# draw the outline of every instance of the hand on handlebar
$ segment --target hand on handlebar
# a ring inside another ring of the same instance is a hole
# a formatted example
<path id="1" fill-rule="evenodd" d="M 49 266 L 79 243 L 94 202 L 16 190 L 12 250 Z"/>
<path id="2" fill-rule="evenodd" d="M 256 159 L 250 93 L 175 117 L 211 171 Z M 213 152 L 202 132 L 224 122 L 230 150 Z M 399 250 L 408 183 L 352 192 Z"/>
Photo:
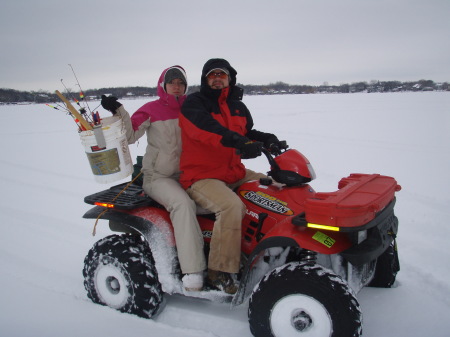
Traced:
<path id="1" fill-rule="evenodd" d="M 286 149 L 287 149 L 287 146 L 286 141 L 280 141 L 277 136 L 274 135 L 269 133 L 264 140 L 264 146 L 269 152 L 277 155 L 281 154 L 281 150 Z"/>
<path id="2" fill-rule="evenodd" d="M 286 150 L 289 146 L 288 147 L 286 140 L 280 141 L 277 140 L 277 141 L 270 144 L 267 148 L 267 150 L 271 153 L 276 155 L 280 155 L 281 154 L 281 150 Z"/>
<path id="3" fill-rule="evenodd" d="M 240 154 L 242 159 L 252 159 L 257 157 L 261 155 L 262 153 L 263 143 L 261 142 L 253 142 L 249 141 L 238 148 L 238 154 Z"/>

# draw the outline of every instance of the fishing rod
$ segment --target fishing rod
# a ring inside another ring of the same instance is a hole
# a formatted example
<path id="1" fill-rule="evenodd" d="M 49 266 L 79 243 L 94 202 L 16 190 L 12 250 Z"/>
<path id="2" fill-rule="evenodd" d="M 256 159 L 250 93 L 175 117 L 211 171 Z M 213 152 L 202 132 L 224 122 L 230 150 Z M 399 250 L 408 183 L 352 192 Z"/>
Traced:
<path id="1" fill-rule="evenodd" d="M 81 127 L 82 131 L 87 130 L 92 130 L 93 128 L 91 124 L 81 115 L 65 97 L 57 90 L 55 92 L 59 98 L 63 101 L 67 108 L 75 119 L 78 125 L 78 121 L 81 125 Z"/>
<path id="2" fill-rule="evenodd" d="M 73 68 L 71 64 L 68 64 L 70 67 L 72 71 L 77 82 L 77 84 L 80 90 L 80 98 L 85 101 L 87 108 L 88 106 L 89 111 L 91 114 L 92 116 L 92 111 L 90 110 L 89 105 L 88 105 L 83 91 L 79 81 Z"/>
<path id="3" fill-rule="evenodd" d="M 100 103 L 92 110 L 95 111 L 101 106 L 101 103 Z"/>
<path id="4" fill-rule="evenodd" d="M 59 111 L 63 111 L 67 113 L 66 114 L 71 116 L 77 125 L 78 126 L 78 130 L 79 132 L 84 131 L 84 128 L 80 122 L 68 109 L 64 108 L 58 104 L 57 105 L 56 107 L 52 105 L 48 104 L 45 104 L 49 107 L 55 109 Z M 60 109 L 61 108 L 63 109 Z"/>
<path id="5" fill-rule="evenodd" d="M 74 97 L 72 93 L 66 86 L 63 81 L 63 79 L 61 79 L 61 82 L 68 94 L 72 99 L 80 108 L 79 110 L 80 112 L 88 122 L 92 123 L 92 121 L 90 117 L 87 113 L 85 108 L 81 106 L 79 101 Z M 86 102 L 86 106 L 89 108 L 88 104 Z"/>
<path id="6" fill-rule="evenodd" d="M 63 96 L 57 89 L 55 93 L 64 102 L 65 106 L 64 110 L 73 117 L 79 128 L 79 131 L 94 130 L 94 133 L 99 133 L 101 130 L 101 119 L 98 111 L 94 112 L 90 109 L 82 89 L 79 81 L 73 68 L 71 64 L 68 64 L 70 67 L 76 80 L 77 84 L 80 89 L 80 97 L 89 110 L 91 114 L 88 114 L 85 108 L 81 105 L 79 100 L 74 97 L 72 93 L 69 89 L 64 83 L 63 79 L 61 79 L 61 83 L 67 92 L 70 97 L 79 107 L 79 112 L 75 108 L 68 99 Z M 46 104 L 48 106 L 57 110 L 61 110 L 56 107 Z M 99 104 L 96 109 L 101 105 Z M 103 144 L 104 142 L 104 136 L 103 138 Z"/>
<path id="7" fill-rule="evenodd" d="M 49 104 L 45 104 L 51 108 L 61 111 L 63 111 L 67 113 L 68 114 L 70 114 L 70 112 L 66 107 L 61 105 L 58 103 L 56 103 L 56 107 Z"/>
<path id="8" fill-rule="evenodd" d="M 91 120 L 87 115 L 86 118 L 92 125 L 98 126 L 101 125 L 101 119 L 97 109 L 101 104 L 98 105 L 95 109 L 91 110 L 89 105 L 87 101 L 80 83 L 74 70 L 72 64 L 67 64 L 69 65 L 76 80 L 78 86 L 80 90 L 80 98 L 84 101 L 90 112 Z"/>

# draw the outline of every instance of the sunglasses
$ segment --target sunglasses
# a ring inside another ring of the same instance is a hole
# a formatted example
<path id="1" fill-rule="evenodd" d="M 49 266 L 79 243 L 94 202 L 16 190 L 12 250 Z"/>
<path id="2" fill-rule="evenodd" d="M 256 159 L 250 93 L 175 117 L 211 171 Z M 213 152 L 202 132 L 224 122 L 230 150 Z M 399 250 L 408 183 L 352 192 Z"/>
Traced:
<path id="1" fill-rule="evenodd" d="M 228 75 L 224 72 L 210 72 L 207 76 L 208 79 L 212 79 L 217 78 L 224 79 L 228 78 Z"/>

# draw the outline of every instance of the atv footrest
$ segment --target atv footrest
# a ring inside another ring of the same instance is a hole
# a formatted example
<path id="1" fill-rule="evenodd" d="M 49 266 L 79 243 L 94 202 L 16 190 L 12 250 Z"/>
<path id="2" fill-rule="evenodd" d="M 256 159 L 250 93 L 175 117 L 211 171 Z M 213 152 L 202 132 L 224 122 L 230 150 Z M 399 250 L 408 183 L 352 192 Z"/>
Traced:
<path id="1" fill-rule="evenodd" d="M 112 187 L 107 190 L 102 191 L 85 197 L 84 199 L 85 203 L 94 205 L 105 204 L 113 204 L 115 209 L 132 209 L 140 207 L 149 206 L 157 203 L 145 194 L 142 187 L 132 184 L 125 190 L 121 192 L 125 187 L 129 183 L 124 183 Z"/>

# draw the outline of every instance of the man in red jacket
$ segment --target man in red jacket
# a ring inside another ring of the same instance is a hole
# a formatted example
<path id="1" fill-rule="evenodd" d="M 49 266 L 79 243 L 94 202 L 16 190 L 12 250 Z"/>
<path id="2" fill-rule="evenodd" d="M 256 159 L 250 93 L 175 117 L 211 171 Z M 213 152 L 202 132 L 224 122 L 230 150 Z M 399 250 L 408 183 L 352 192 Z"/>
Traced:
<path id="1" fill-rule="evenodd" d="M 181 177 L 180 182 L 190 196 L 198 205 L 215 213 L 216 219 L 210 245 L 207 282 L 214 287 L 231 294 L 235 293 L 237 289 L 232 275 L 239 271 L 241 247 L 241 222 L 245 213 L 245 205 L 232 190 L 248 181 L 259 179 L 266 176 L 246 169 L 240 159 L 254 158 L 260 155 L 262 146 L 267 148 L 280 142 L 275 135 L 258 131 L 253 128 L 253 120 L 248 109 L 242 101 L 243 89 L 236 85 L 236 71 L 225 59 L 210 59 L 205 64 L 202 71 L 200 92 L 189 95 L 183 104 L 179 121 L 182 133 L 182 151 L 180 162 Z"/>

